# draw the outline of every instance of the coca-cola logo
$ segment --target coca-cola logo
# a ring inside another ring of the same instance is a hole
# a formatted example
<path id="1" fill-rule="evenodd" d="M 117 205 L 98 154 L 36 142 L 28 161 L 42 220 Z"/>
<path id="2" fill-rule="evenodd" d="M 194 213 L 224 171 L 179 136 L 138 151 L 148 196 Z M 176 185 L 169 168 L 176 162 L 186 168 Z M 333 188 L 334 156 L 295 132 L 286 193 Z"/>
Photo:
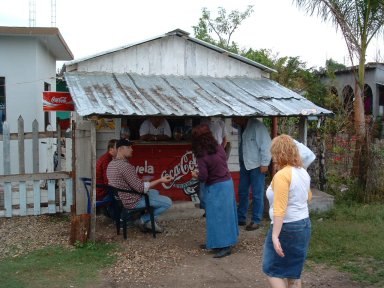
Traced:
<path id="1" fill-rule="evenodd" d="M 197 182 L 197 180 L 191 179 L 187 181 L 182 182 L 181 179 L 187 175 L 190 175 L 190 172 L 196 168 L 197 168 L 197 164 L 195 155 L 191 151 L 187 151 L 185 154 L 180 157 L 180 162 L 175 165 L 175 166 L 168 170 L 164 170 L 161 175 L 162 177 L 167 176 L 173 177 L 173 181 L 167 184 L 164 183 L 162 184 L 165 189 L 169 189 L 172 187 L 174 187 L 183 189 Z"/>
<path id="2" fill-rule="evenodd" d="M 67 103 L 67 98 L 65 97 L 52 97 L 51 100 L 52 103 L 58 103 L 63 104 Z"/>

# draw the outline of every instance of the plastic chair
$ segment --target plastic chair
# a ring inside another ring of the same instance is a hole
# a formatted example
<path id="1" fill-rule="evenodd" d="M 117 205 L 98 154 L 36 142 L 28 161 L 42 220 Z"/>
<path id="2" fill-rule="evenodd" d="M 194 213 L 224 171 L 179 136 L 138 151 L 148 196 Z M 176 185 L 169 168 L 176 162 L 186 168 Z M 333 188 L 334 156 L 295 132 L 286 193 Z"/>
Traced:
<path id="1" fill-rule="evenodd" d="M 127 239 L 127 223 L 132 215 L 138 212 L 143 212 L 147 211 L 150 215 L 151 227 L 153 238 L 156 238 L 155 222 L 154 217 L 154 208 L 150 205 L 149 196 L 145 194 L 140 193 L 133 190 L 127 190 L 118 188 L 108 185 L 108 189 L 110 193 L 112 193 L 113 197 L 112 201 L 113 209 L 116 213 L 116 215 L 120 215 L 120 219 L 116 220 L 116 226 L 117 234 L 121 233 L 120 232 L 120 222 L 122 222 L 123 228 L 123 233 L 124 239 Z M 128 193 L 133 194 L 138 194 L 145 197 L 146 206 L 142 208 L 125 208 L 118 194 L 118 192 Z"/>
<path id="2" fill-rule="evenodd" d="M 91 192 L 92 180 L 91 178 L 81 177 L 80 176 L 80 180 L 83 182 L 87 195 L 87 213 L 90 214 L 91 214 L 91 199 L 90 194 Z M 102 206 L 107 204 L 112 203 L 112 196 L 109 192 L 108 194 L 108 197 L 106 197 L 102 200 L 98 201 L 96 201 L 96 207 Z M 97 188 L 103 188 L 107 186 L 105 185 L 103 185 L 97 184 Z"/>

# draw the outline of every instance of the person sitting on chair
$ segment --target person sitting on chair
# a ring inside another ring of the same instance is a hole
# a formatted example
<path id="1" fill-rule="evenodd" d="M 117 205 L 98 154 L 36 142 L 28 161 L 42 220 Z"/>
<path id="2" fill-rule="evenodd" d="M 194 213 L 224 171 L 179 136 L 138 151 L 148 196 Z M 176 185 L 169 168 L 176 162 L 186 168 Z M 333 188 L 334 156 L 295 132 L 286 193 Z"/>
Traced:
<path id="1" fill-rule="evenodd" d="M 132 157 L 133 147 L 132 149 L 133 142 L 126 139 L 121 139 L 116 142 L 117 154 L 116 158 L 112 160 L 108 166 L 107 171 L 108 182 L 112 187 L 128 190 L 133 190 L 143 194 L 147 193 L 149 196 L 150 205 L 154 208 L 154 216 L 155 218 L 171 207 L 172 203 L 171 199 L 166 196 L 160 195 L 158 191 L 151 188 L 161 183 L 169 183 L 174 179 L 170 176 L 165 176 L 149 182 L 144 181 L 138 177 L 135 167 L 127 160 Z M 145 197 L 138 194 L 119 192 L 119 196 L 123 204 L 127 208 L 140 208 L 145 207 Z M 139 218 L 135 223 L 141 230 L 151 229 L 150 214 L 146 213 Z M 159 233 L 163 232 L 163 228 L 156 223 L 155 224 L 155 230 Z"/>
<path id="2" fill-rule="evenodd" d="M 141 141 L 142 140 L 149 141 L 161 141 L 168 140 L 170 139 L 172 135 L 170 126 L 167 120 L 163 117 L 150 117 L 152 118 L 146 120 L 141 124 L 139 132 Z"/>

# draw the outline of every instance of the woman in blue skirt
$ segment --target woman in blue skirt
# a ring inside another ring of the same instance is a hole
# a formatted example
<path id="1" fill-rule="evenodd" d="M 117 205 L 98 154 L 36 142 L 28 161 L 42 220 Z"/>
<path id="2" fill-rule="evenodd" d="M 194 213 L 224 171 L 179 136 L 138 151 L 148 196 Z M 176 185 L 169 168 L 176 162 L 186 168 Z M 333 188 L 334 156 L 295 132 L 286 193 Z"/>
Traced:
<path id="1" fill-rule="evenodd" d="M 192 177 L 196 178 L 205 183 L 204 194 L 205 199 L 206 221 L 206 243 L 202 248 L 214 250 L 216 252 L 213 258 L 221 258 L 230 255 L 232 246 L 238 242 L 238 237 L 239 233 L 237 221 L 237 212 L 233 181 L 228 168 L 226 154 L 222 146 L 218 144 L 214 138 L 210 129 L 205 123 L 192 128 L 192 150 L 197 158 L 198 170 L 192 171 Z"/>
<path id="2" fill-rule="evenodd" d="M 270 204 L 269 215 L 272 221 L 265 242 L 263 260 L 263 271 L 267 275 L 270 286 L 274 288 L 296 287 L 301 288 L 301 275 L 308 250 L 311 232 L 311 223 L 309 217 L 308 202 L 311 198 L 310 183 L 310 177 L 304 168 L 296 145 L 291 137 L 283 134 L 273 139 L 271 149 L 272 159 L 278 170 L 266 192 Z"/>

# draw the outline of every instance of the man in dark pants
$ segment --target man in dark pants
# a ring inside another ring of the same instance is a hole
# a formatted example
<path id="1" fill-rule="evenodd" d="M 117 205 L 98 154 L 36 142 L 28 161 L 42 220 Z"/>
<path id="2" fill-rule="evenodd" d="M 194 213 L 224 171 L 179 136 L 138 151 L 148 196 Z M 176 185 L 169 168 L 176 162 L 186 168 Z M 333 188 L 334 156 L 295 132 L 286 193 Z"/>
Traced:
<path id="1" fill-rule="evenodd" d="M 238 127 L 239 135 L 239 153 L 240 175 L 239 191 L 238 220 L 238 224 L 242 226 L 246 225 L 247 213 L 249 205 L 249 196 L 250 188 L 252 188 L 252 206 L 253 206 L 251 222 L 246 226 L 246 230 L 250 231 L 258 229 L 262 220 L 264 208 L 264 192 L 265 176 L 268 171 L 268 167 L 270 163 L 271 157 L 270 149 L 271 145 L 271 139 L 268 130 L 262 122 L 255 118 L 243 118 L 237 117 L 232 120 Z"/>

